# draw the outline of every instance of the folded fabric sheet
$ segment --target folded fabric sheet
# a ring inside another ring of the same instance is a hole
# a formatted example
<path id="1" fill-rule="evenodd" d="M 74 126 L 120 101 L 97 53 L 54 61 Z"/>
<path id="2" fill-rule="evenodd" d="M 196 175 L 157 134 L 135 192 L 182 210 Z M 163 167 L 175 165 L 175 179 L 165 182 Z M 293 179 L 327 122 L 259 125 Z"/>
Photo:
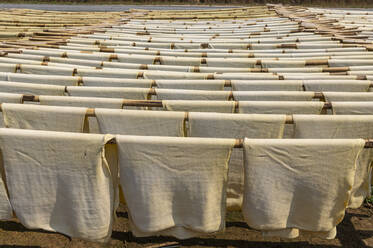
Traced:
<path id="1" fill-rule="evenodd" d="M 144 79 L 129 79 L 109 78 L 88 77 L 83 77 L 83 82 L 84 86 L 95 87 L 122 87 L 143 88 L 151 88 L 152 82 L 152 80 Z"/>
<path id="2" fill-rule="evenodd" d="M 304 86 L 306 91 L 325 92 L 323 91 L 338 92 L 367 92 L 371 83 L 370 81 L 366 80 L 304 80 Z"/>
<path id="3" fill-rule="evenodd" d="M 234 91 L 233 94 L 234 99 L 240 101 L 311 101 L 314 96 L 314 92 L 307 92 L 287 91 Z"/>
<path id="4" fill-rule="evenodd" d="M 184 239 L 203 234 L 218 232 L 225 228 L 226 185 L 229 157 L 235 142 L 235 139 L 211 139 L 168 137 L 140 136 L 118 136 L 116 138 L 119 150 L 120 180 L 128 207 L 131 229 L 135 236 L 149 236 L 160 235 L 173 236 Z"/>
<path id="5" fill-rule="evenodd" d="M 184 72 L 180 72 L 166 71 L 168 72 L 162 71 L 148 71 L 150 70 L 143 72 L 143 77 L 146 79 L 153 79 L 157 80 L 168 79 L 166 80 L 173 79 L 177 79 L 181 80 L 188 79 L 206 79 L 206 78 L 208 74 L 206 73 L 196 73 Z"/>
<path id="6" fill-rule="evenodd" d="M 203 61 L 199 58 L 185 57 L 164 56 L 163 58 L 162 56 L 162 64 L 168 65 L 191 66 L 195 66 L 204 65 L 204 67 L 211 67 L 238 68 L 250 68 L 255 67 L 256 61 L 255 59 L 241 58 L 209 58 L 205 59 L 206 63 L 206 64 L 200 63 Z"/>
<path id="7" fill-rule="evenodd" d="M 6 93 L 0 92 L 0 103 L 22 103 L 23 95 L 21 94 Z M 3 117 L 3 113 L 1 111 L 0 113 L 0 127 L 4 127 Z"/>
<path id="8" fill-rule="evenodd" d="M 138 77 L 138 73 L 144 71 L 136 70 L 121 69 L 111 68 L 107 68 L 96 70 L 98 69 L 80 69 L 80 67 L 77 71 L 76 75 L 84 77 L 88 76 L 93 77 L 112 78 L 131 79 L 135 79 Z"/>
<path id="9" fill-rule="evenodd" d="M 237 68 L 254 68 L 256 64 L 257 60 L 256 59 L 252 59 L 246 58 L 245 59 L 241 58 L 207 58 L 206 61 L 207 67 L 218 67 Z"/>
<path id="10" fill-rule="evenodd" d="M 0 178 L 0 220 L 9 220 L 13 218 L 13 210 L 9 200 L 7 189 L 5 185 L 4 181 L 6 181 L 5 174 L 3 169 L 1 169 Z"/>
<path id="11" fill-rule="evenodd" d="M 65 92 L 65 87 L 63 86 L 53 85 L 39 84 L 25 83 L 7 82 L 1 81 L 0 84 L 0 91 L 2 92 L 15 93 L 25 94 L 42 95 L 48 95 L 63 96 Z"/>
<path id="12" fill-rule="evenodd" d="M 12 58 L 6 57 L 8 58 L 2 57 L 0 59 L 0 63 L 8 63 L 13 65 L 18 64 L 32 64 L 41 65 L 42 61 L 41 59 L 39 60 L 20 59 Z"/>
<path id="13" fill-rule="evenodd" d="M 263 68 L 284 68 L 301 67 L 305 67 L 305 60 L 289 60 L 285 61 L 281 60 L 261 60 L 261 64 Z"/>
<path id="14" fill-rule="evenodd" d="M 14 64 L 20 64 L 21 66 L 20 71 L 23 72 L 22 67 L 23 66 L 28 65 L 32 65 L 48 67 L 65 68 L 72 68 L 70 69 L 79 68 L 85 68 L 96 69 L 95 67 L 91 66 L 90 67 L 88 66 L 72 64 L 62 63 L 48 62 L 47 64 L 43 64 L 43 62 L 39 61 L 35 61 L 23 59 L 12 59 L 10 62 Z M 1 58 L 0 61 L 1 62 L 6 58 Z"/>
<path id="15" fill-rule="evenodd" d="M 185 112 L 154 111 L 136 110 L 117 110 L 96 108 L 95 112 L 101 133 L 106 133 L 128 135 L 157 136 L 173 136 L 180 137 L 184 136 L 184 126 Z"/>
<path id="16" fill-rule="evenodd" d="M 323 71 L 322 67 L 286 67 L 278 68 L 280 67 L 276 67 L 274 68 L 268 68 L 268 72 L 281 73 L 298 73 L 296 74 L 305 73 L 317 73 L 319 74 L 323 72 Z M 318 59 L 316 58 L 314 57 L 314 59 Z"/>
<path id="17" fill-rule="evenodd" d="M 224 90 L 224 88 L 225 80 L 156 80 L 156 84 L 158 88 L 167 89 L 174 89 L 205 90 L 216 91 L 220 90 Z"/>
<path id="18" fill-rule="evenodd" d="M 0 63 L 0 71 L 3 72 L 16 72 L 16 64 L 12 64 Z"/>
<path id="19" fill-rule="evenodd" d="M 148 64 L 146 66 L 147 70 L 156 71 L 166 71 L 189 72 L 193 72 L 193 67 L 186 66 L 168 65 Z M 116 67 L 114 66 L 130 68 L 139 69 L 143 68 L 143 65 L 139 64 L 122 63 L 122 64 L 116 63 L 118 64 L 111 64 L 110 66 Z"/>
<path id="20" fill-rule="evenodd" d="M 357 79 L 357 76 L 355 75 L 334 75 L 328 74 L 324 72 L 325 73 L 277 73 L 277 75 L 281 75 L 284 79 L 285 80 L 326 80 L 324 79 L 333 80 L 353 80 Z"/>
<path id="21" fill-rule="evenodd" d="M 84 97 L 62 96 L 39 96 L 40 105 L 59 106 L 83 107 L 94 108 L 104 108 L 121 109 L 123 105 L 123 100 L 114 98 L 106 98 Z M 88 118 L 89 128 L 89 133 L 100 133 L 99 127 L 98 125 L 97 118 Z"/>
<path id="22" fill-rule="evenodd" d="M 123 53 L 118 55 L 118 61 L 121 62 L 133 63 L 142 64 L 153 64 L 154 60 L 154 56 L 150 56 L 134 54 L 123 54 Z"/>
<path id="23" fill-rule="evenodd" d="M 373 92 L 323 92 L 326 101 L 330 102 L 339 101 L 373 101 Z"/>
<path id="24" fill-rule="evenodd" d="M 286 115 L 272 115 L 250 114 L 237 114 L 215 113 L 193 112 L 189 112 L 189 134 L 194 137 L 203 137 L 226 138 L 240 138 L 256 136 L 259 138 L 281 138 L 283 129 L 286 119 Z"/>
<path id="25" fill-rule="evenodd" d="M 177 100 L 163 100 L 162 102 L 163 108 L 169 111 L 176 111 L 199 112 L 210 112 L 229 113 L 233 113 L 235 108 L 235 102 L 233 101 L 199 101 Z"/>
<path id="26" fill-rule="evenodd" d="M 216 91 L 194 90 L 188 90 L 168 89 L 155 89 L 157 95 L 157 99 L 162 100 L 228 100 L 231 93 L 230 91 Z"/>
<path id="27" fill-rule="evenodd" d="M 69 95 L 74 96 L 98 97 L 113 98 L 123 98 L 127 99 L 146 100 L 149 93 L 150 89 L 138 88 L 131 88 L 125 87 L 121 88 L 115 87 L 92 87 L 70 86 L 72 87 L 67 87 L 67 91 Z"/>
<path id="28" fill-rule="evenodd" d="M 22 64 L 20 67 L 20 71 L 21 73 L 30 74 L 52 75 L 59 75 L 70 76 L 74 75 L 74 68 L 70 67 L 64 67 L 50 66 L 34 65 L 26 64 Z M 16 71 L 11 71 L 14 72 Z"/>
<path id="29" fill-rule="evenodd" d="M 22 103 L 23 94 L 9 93 L 0 92 L 0 103 Z"/>
<path id="30" fill-rule="evenodd" d="M 98 70 L 96 69 L 82 69 L 78 68 L 76 75 L 81 76 L 101 77 L 110 78 L 134 79 L 141 77 L 145 79 L 204 79 L 208 75 L 204 73 L 197 73 L 179 72 L 167 71 L 167 73 L 164 71 L 137 70 L 129 69 L 106 68 Z"/>
<path id="31" fill-rule="evenodd" d="M 372 115 L 373 113 L 373 102 L 368 102 L 364 101 L 366 102 L 332 102 L 331 101 L 332 105 L 333 114 L 338 115 Z"/>
<path id="32" fill-rule="evenodd" d="M 13 210 L 9 200 L 8 193 L 8 191 L 5 185 L 6 177 L 4 169 L 4 163 L 2 158 L 0 173 L 0 220 L 8 220 L 12 218 L 13 216 Z M 6 93 L 0 93 L 0 98 L 6 98 Z M 1 157 L 3 157 L 3 152 L 2 150 Z M 3 124 L 2 120 L 0 124 Z"/>
<path id="33" fill-rule="evenodd" d="M 329 59 L 328 62 L 329 66 L 332 67 L 337 67 L 354 66 L 362 66 L 373 65 L 372 61 L 363 59 Z"/>
<path id="34" fill-rule="evenodd" d="M 34 75 L 19 73 L 7 73 L 7 77 L 6 77 L 5 81 L 20 82 L 26 83 L 47 84 L 51 85 L 70 86 L 77 86 L 78 84 L 78 77 L 68 76 L 46 75 Z"/>
<path id="35" fill-rule="evenodd" d="M 247 137 L 252 138 L 282 138 L 286 119 L 286 115 L 263 115 L 210 113 L 205 113 L 191 112 L 189 115 L 189 130 L 188 134 L 192 137 L 226 138 L 243 138 Z M 233 149 L 229 165 L 227 193 L 227 208 L 235 210 L 241 208 L 243 196 L 243 156 L 242 149 Z"/>
<path id="36" fill-rule="evenodd" d="M 89 60 L 79 59 L 63 58 L 53 57 L 49 57 L 49 60 L 48 65 L 53 64 L 53 65 L 57 64 L 63 66 L 73 66 L 79 68 L 99 68 L 104 66 L 104 62 L 99 60 Z"/>
<path id="37" fill-rule="evenodd" d="M 88 97 L 84 97 L 62 96 L 39 96 L 39 100 L 41 105 L 62 106 L 86 107 L 91 108 L 108 108 L 121 109 L 123 104 L 123 100 L 122 99 L 114 98 L 110 98 Z"/>
<path id="38" fill-rule="evenodd" d="M 373 138 L 373 115 L 355 116 L 357 115 L 347 115 L 333 116 L 321 115 L 317 116 L 311 115 L 294 115 L 293 117 L 295 125 L 295 138 L 299 138 L 336 139 L 340 139 Z M 364 149 L 359 156 L 356 163 L 356 171 L 355 178 L 348 207 L 353 208 L 359 208 L 364 201 L 366 197 L 370 195 L 370 177 L 371 167 L 373 160 L 373 154 L 372 149 Z"/>
<path id="39" fill-rule="evenodd" d="M 46 106 L 23 104 L 14 104 L 4 103 L 1 105 L 3 114 L 4 122 L 5 127 L 10 128 L 28 129 L 52 131 L 79 132 L 83 132 L 85 117 L 88 108 L 70 107 Z"/>
<path id="40" fill-rule="evenodd" d="M 80 134 L 76 133 L 12 129 L 0 129 L 0 145 L 2 150 L 10 201 L 17 217 L 24 226 L 31 229 L 41 228 L 45 230 L 59 232 L 74 237 L 97 241 L 105 241 L 110 238 L 114 213 L 114 194 L 112 177 L 104 153 L 104 145 L 113 137 L 109 135 Z"/>
<path id="41" fill-rule="evenodd" d="M 215 79 L 234 80 L 278 80 L 279 76 L 272 73 L 226 73 L 218 74 L 220 73 L 215 73 L 213 74 Z M 200 74 L 198 73 L 193 73 L 196 74 Z"/>
<path id="42" fill-rule="evenodd" d="M 324 105 L 324 102 L 310 101 L 239 101 L 239 113 L 243 113 L 252 114 L 256 113 L 259 114 L 320 114 Z"/>
<path id="43" fill-rule="evenodd" d="M 254 81 L 232 80 L 231 82 L 233 91 L 303 91 L 303 84 L 302 80 L 258 80 Z"/>
<path id="44" fill-rule="evenodd" d="M 197 66 L 199 67 L 190 66 L 187 71 L 190 72 L 209 73 L 242 73 L 249 72 L 250 70 L 250 68 L 242 67 L 233 67 L 235 68 L 229 67 L 215 67 Z"/>
<path id="45" fill-rule="evenodd" d="M 324 237 L 334 238 L 336 232 L 335 228 L 343 219 L 354 181 L 356 161 L 365 144 L 363 139 L 245 139 L 244 144 L 245 168 L 245 185 L 242 211 L 245 219 L 250 227 L 264 231 L 270 236 L 277 235 L 287 235 L 291 238 L 298 237 L 299 230 L 312 231 L 316 235 L 322 233 Z"/>

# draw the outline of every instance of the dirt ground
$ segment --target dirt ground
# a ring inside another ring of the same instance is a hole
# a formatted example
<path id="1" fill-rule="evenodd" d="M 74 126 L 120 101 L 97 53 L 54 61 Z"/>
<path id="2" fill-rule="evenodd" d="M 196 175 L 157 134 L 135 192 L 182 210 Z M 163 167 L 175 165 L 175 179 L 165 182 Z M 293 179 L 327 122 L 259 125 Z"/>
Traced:
<path id="1" fill-rule="evenodd" d="M 128 229 L 128 216 L 125 207 L 121 205 L 117 213 L 119 219 L 114 226 L 112 238 L 109 244 L 101 244 L 89 242 L 77 239 L 71 239 L 68 237 L 60 234 L 47 232 L 40 230 L 28 230 L 16 221 L 4 221 L 0 222 L 0 248 L 16 247 L 47 248 L 65 247 L 72 248 L 80 248 L 84 247 L 101 248 L 106 247 L 115 248 L 119 247 L 140 248 L 158 248 L 163 247 L 174 248 L 178 247 L 203 248 L 209 247 L 246 248 L 280 248 L 284 247 L 289 248 L 328 248 L 341 247 L 356 248 L 373 247 L 373 206 L 369 205 L 365 205 L 358 209 L 349 209 L 342 223 L 338 225 L 338 231 L 337 238 L 333 240 L 324 240 L 305 236 L 291 240 L 276 238 L 263 238 L 259 232 L 251 229 L 242 221 L 242 215 L 238 212 L 232 212 L 228 214 L 225 232 L 214 235 L 203 236 L 183 241 L 179 241 L 175 239 L 163 237 L 135 238 Z"/>

